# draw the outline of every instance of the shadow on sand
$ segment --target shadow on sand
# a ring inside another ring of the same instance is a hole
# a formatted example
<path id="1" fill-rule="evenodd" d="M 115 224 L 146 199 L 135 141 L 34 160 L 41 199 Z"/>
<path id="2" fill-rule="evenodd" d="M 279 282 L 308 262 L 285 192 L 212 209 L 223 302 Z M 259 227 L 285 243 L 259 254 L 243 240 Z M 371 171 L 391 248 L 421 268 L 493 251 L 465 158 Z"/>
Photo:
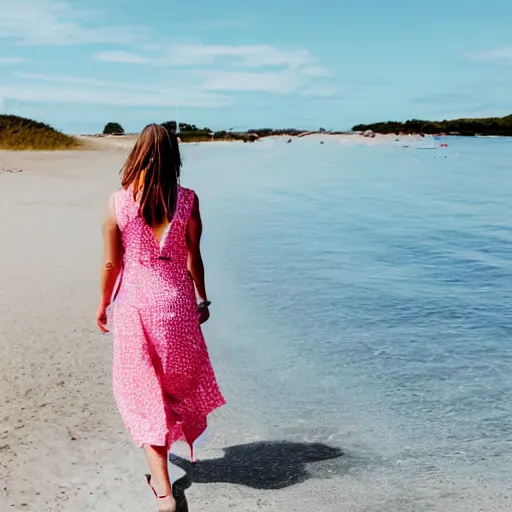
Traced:
<path id="1" fill-rule="evenodd" d="M 282 489 L 305 481 L 311 478 L 328 478 L 342 471 L 342 465 L 332 463 L 343 456 L 342 450 L 319 443 L 275 442 L 270 441 L 234 446 L 225 449 L 225 455 L 221 458 L 199 461 L 193 465 L 181 458 L 171 455 L 169 461 L 185 471 L 186 475 L 174 483 L 173 492 L 178 504 L 177 512 L 188 512 L 188 507 L 184 491 L 194 483 L 231 483 L 259 489 L 272 490 Z"/>

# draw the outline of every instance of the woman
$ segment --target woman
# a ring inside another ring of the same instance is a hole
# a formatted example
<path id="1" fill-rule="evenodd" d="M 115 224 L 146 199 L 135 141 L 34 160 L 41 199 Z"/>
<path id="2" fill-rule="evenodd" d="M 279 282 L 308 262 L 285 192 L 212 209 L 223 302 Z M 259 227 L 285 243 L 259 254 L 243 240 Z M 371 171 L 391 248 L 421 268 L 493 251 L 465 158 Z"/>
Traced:
<path id="1" fill-rule="evenodd" d="M 202 226 L 197 195 L 193 191 L 179 186 L 181 163 L 177 137 L 158 125 L 149 125 L 143 130 L 122 170 L 122 188 L 112 195 L 104 226 L 104 244 L 105 258 L 102 273 L 102 296 L 97 315 L 97 325 L 103 332 L 107 332 L 107 309 L 114 300 L 113 317 L 114 351 L 113 372 L 114 395 L 122 418 L 135 443 L 144 448 L 150 469 L 147 479 L 157 498 L 160 511 L 173 512 L 176 506 L 167 469 L 167 454 L 173 442 L 183 439 L 190 445 L 193 460 L 193 443 L 206 429 L 207 415 L 225 403 L 218 387 L 200 326 L 209 319 L 209 302 L 205 291 L 204 270 L 200 249 Z"/>

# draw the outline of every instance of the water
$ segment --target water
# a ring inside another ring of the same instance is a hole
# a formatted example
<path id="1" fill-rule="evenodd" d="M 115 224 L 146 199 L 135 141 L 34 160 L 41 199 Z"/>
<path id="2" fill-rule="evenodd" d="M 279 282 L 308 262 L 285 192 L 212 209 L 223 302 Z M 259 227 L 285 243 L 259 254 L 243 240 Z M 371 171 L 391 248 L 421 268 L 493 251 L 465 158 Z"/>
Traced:
<path id="1" fill-rule="evenodd" d="M 512 187 L 512 139 L 451 139 L 448 150 L 419 151 L 412 148 L 347 146 L 304 139 L 287 145 L 284 141 L 266 141 L 252 145 L 210 145 L 186 147 L 184 182 L 199 191 L 204 219 L 207 272 L 216 318 L 209 334 L 210 344 L 221 339 L 230 363 L 217 362 L 217 367 L 238 385 L 227 390 L 231 406 L 252 411 L 254 421 L 264 423 L 268 436 L 326 442 L 344 448 L 349 464 L 337 485 L 345 485 L 348 477 L 364 486 L 365 507 L 356 510 L 507 510 L 512 502 L 512 356 L 511 339 L 512 225 L 509 200 Z"/>

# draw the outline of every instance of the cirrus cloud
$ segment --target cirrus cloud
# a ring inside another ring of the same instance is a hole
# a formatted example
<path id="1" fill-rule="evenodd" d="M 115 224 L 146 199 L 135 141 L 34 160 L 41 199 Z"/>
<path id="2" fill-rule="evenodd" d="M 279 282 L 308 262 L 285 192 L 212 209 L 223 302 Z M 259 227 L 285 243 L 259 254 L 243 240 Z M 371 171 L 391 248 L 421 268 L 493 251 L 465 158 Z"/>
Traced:
<path id="1" fill-rule="evenodd" d="M 505 63 L 509 64 L 512 63 L 512 46 L 510 47 L 503 47 L 485 51 L 466 54 L 465 57 L 470 60 L 484 62 L 492 62 Z"/>
<path id="2" fill-rule="evenodd" d="M 145 27 L 125 25 L 106 25 L 104 13 L 77 7 L 67 0 L 0 0 L 0 38 L 9 41 L 12 47 L 37 45 L 40 49 L 51 46 L 53 67 L 59 70 L 56 46 L 89 45 L 100 46 L 90 57 L 96 63 L 116 63 L 126 67 L 122 72 L 129 76 L 133 66 L 147 66 L 145 73 L 137 76 L 137 81 L 146 80 L 147 86 L 126 86 L 115 81 L 97 80 L 92 76 L 62 76 L 34 74 L 18 74 L 19 81 L 7 84 L 0 82 L 0 94 L 8 95 L 17 94 L 21 100 L 37 101 L 37 90 L 42 102 L 54 101 L 138 106 L 157 105 L 178 105 L 214 108 L 236 103 L 236 95 L 255 92 L 278 95 L 299 95 L 313 97 L 329 97 L 334 95 L 336 90 L 330 73 L 309 50 L 302 48 L 290 48 L 267 44 L 238 45 L 220 44 L 208 44 L 198 41 L 188 43 L 162 40 Z M 2 57 L 0 65 L 22 64 L 23 59 L 15 57 Z M 226 23 L 214 20 L 209 25 L 210 29 L 223 26 L 241 26 L 237 21 Z M 119 75 L 115 68 L 109 66 L 101 71 L 103 77 Z M 181 87 L 167 88 L 169 80 L 180 83 Z M 173 69 L 173 77 L 169 76 L 169 69 Z M 160 88 L 150 84 L 164 84 Z M 94 73 L 101 64 L 96 64 Z"/>
<path id="3" fill-rule="evenodd" d="M 309 51 L 302 49 L 284 49 L 269 45 L 209 45 L 201 43 L 193 44 L 153 45 L 144 45 L 145 53 L 139 53 L 120 51 L 105 51 L 94 54 L 92 58 L 98 61 L 122 64 L 136 64 L 166 68 L 180 68 L 181 77 L 197 77 L 201 81 L 196 86 L 204 90 L 240 92 L 262 92 L 282 95 L 308 90 L 303 96 L 316 97 L 331 97 L 339 90 L 332 84 L 323 83 L 332 76 L 329 71 L 318 64 L 317 60 Z"/>
<path id="4" fill-rule="evenodd" d="M 29 62 L 29 60 L 24 58 L 18 57 L 0 57 L 0 65 L 3 66 L 7 66 L 19 64 L 24 64 L 28 62 Z"/>
<path id="5" fill-rule="evenodd" d="M 32 46 L 43 45 L 53 46 L 60 45 L 111 44 L 128 44 L 140 42 L 147 39 L 147 31 L 144 27 L 130 26 L 107 26 L 100 23 L 94 12 L 83 9 L 73 8 L 64 1 L 44 0 L 0 0 L 0 37 L 12 40 L 19 44 Z"/>

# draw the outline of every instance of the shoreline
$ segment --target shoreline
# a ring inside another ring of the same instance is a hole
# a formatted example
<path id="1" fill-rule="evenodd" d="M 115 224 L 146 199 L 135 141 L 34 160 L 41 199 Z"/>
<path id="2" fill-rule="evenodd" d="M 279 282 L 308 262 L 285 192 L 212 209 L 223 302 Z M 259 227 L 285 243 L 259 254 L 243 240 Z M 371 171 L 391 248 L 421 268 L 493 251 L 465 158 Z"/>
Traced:
<path id="1" fill-rule="evenodd" d="M 252 140 L 237 138 L 211 138 L 200 140 L 180 140 L 180 144 L 185 145 L 236 144 L 260 144 L 268 141 L 272 141 L 292 144 L 301 141 L 312 141 L 320 144 L 331 143 L 342 145 L 363 145 L 367 146 L 400 145 L 416 144 L 431 140 L 431 135 L 409 134 L 396 135 L 396 134 L 344 132 L 304 132 L 295 134 L 287 134 L 263 135 Z M 131 150 L 140 134 L 111 135 L 95 134 L 81 134 L 79 135 L 69 135 L 77 142 L 76 146 L 56 149 L 32 149 L 28 148 L 18 149 L 0 148 L 0 151 L 19 153 L 25 152 L 34 153 L 41 152 L 46 153 L 82 151 Z M 488 138 L 494 139 L 506 138 L 506 136 L 475 135 L 470 138 Z M 442 139 L 447 139 L 459 136 L 451 134 L 442 135 Z"/>
<path id="2" fill-rule="evenodd" d="M 193 141 L 184 141 L 180 143 L 184 145 L 237 144 L 256 144 L 268 141 L 281 141 L 285 143 L 293 143 L 302 140 L 315 141 L 319 143 L 332 142 L 345 145 L 366 145 L 370 146 L 387 144 L 392 145 L 398 141 L 407 143 L 414 142 L 420 142 L 426 139 L 418 135 L 404 135 L 400 136 L 384 134 L 377 134 L 373 137 L 368 137 L 361 134 L 353 133 L 334 133 L 306 132 L 305 134 L 293 135 L 271 135 L 259 137 L 252 142 L 247 142 L 242 140 L 230 139 L 220 139 Z M 106 136 L 100 135 L 82 135 L 76 136 L 76 139 L 83 144 L 82 150 L 89 150 L 130 149 L 136 142 L 138 135 L 131 134 L 127 135 Z"/>

